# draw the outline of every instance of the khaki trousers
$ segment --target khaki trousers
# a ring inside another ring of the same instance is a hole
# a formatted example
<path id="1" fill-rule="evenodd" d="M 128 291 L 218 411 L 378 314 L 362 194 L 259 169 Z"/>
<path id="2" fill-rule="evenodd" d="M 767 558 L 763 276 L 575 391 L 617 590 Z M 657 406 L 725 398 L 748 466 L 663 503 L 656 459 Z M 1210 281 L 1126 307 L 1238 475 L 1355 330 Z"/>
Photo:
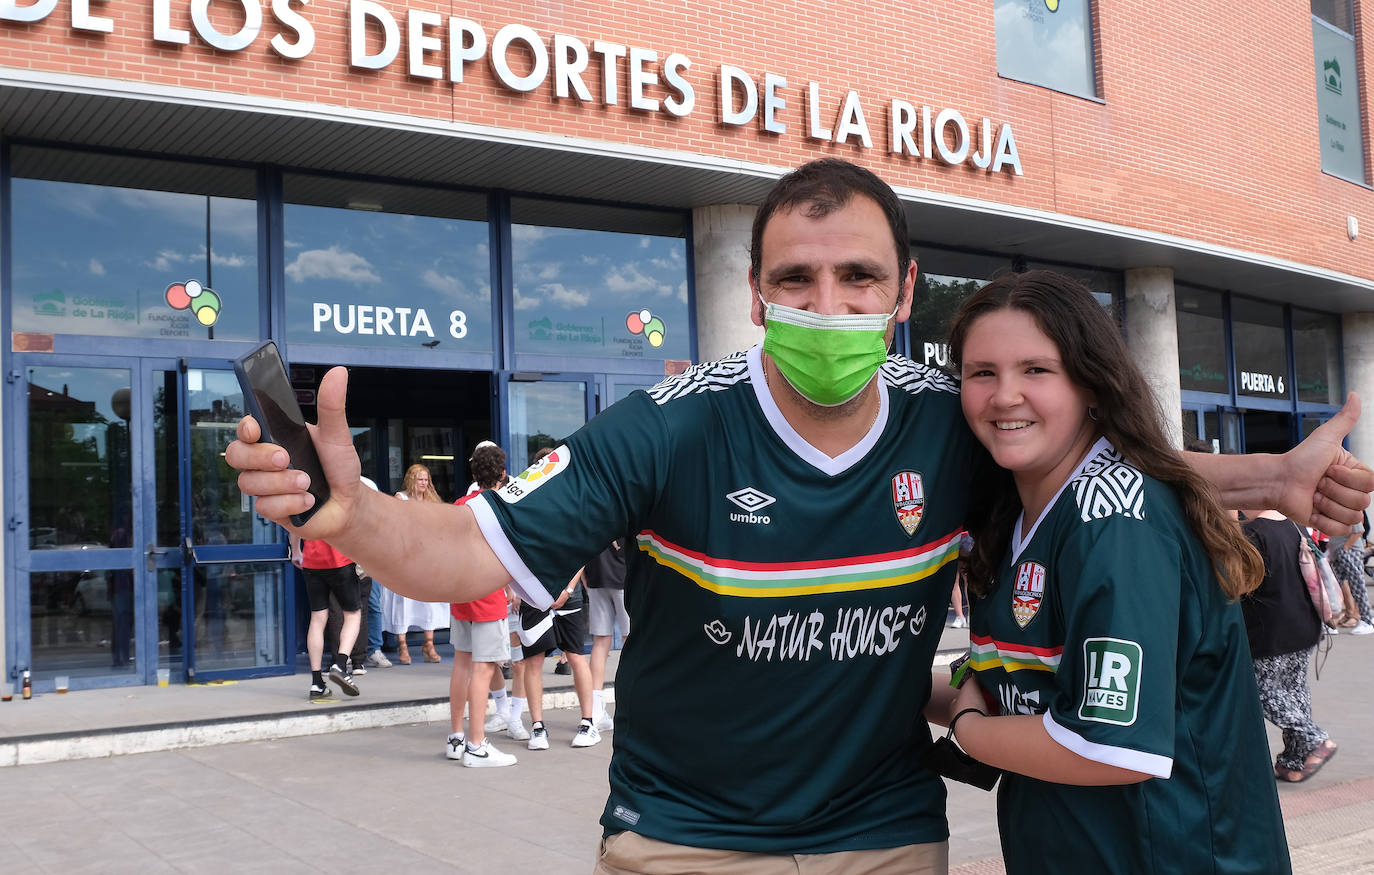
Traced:
<path id="1" fill-rule="evenodd" d="M 948 842 L 920 844 L 887 849 L 850 851 L 819 854 L 782 855 L 696 848 L 668 843 L 624 831 L 603 839 L 594 875 L 948 875 Z"/>

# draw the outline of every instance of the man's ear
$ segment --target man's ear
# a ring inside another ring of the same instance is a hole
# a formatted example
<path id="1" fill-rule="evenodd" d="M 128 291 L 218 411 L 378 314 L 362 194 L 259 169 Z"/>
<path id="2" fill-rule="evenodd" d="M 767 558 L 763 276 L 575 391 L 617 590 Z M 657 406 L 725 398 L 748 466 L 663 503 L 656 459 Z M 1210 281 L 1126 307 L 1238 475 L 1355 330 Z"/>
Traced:
<path id="1" fill-rule="evenodd" d="M 758 327 L 764 327 L 764 317 L 765 307 L 751 266 L 747 277 L 751 295 L 751 321 Z"/>
<path id="2" fill-rule="evenodd" d="M 895 322 L 906 322 L 909 318 L 913 302 L 915 281 L 917 276 L 917 262 L 913 258 L 909 264 L 906 274 L 902 279 L 900 290 L 901 302 L 897 309 Z"/>

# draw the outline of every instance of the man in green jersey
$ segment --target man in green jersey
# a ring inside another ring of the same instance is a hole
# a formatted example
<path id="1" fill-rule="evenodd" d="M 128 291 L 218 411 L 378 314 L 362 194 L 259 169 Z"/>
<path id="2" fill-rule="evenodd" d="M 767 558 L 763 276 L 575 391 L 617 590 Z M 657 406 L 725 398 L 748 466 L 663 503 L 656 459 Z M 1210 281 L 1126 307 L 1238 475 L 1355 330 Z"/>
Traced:
<path id="1" fill-rule="evenodd" d="M 914 279 L 903 208 L 888 185 L 855 164 L 824 158 L 788 174 L 769 192 L 754 222 L 750 274 L 753 321 L 766 329 L 763 345 L 689 371 L 615 404 L 502 489 L 462 506 L 396 502 L 356 490 L 358 463 L 344 417 L 346 372 L 335 368 L 321 384 L 315 441 L 334 492 L 304 530 L 339 545 L 400 593 L 427 600 L 470 601 L 509 582 L 532 604 L 547 606 L 580 566 L 616 537 L 629 544 L 626 602 L 635 630 L 618 665 L 615 739 L 600 872 L 797 871 L 798 856 L 836 871 L 945 872 L 948 854 L 943 784 L 919 763 L 931 737 L 921 711 L 929 696 L 930 671 L 952 585 L 973 443 L 960 414 L 956 384 L 940 373 L 887 352 L 897 323 L 909 316 Z M 1204 458 L 1228 503 L 1272 502 L 1301 519 L 1319 518 L 1338 528 L 1358 519 L 1374 478 L 1340 449 L 1340 424 L 1315 435 L 1300 451 L 1240 465 L 1235 457 Z M 313 501 L 281 448 L 256 443 L 258 426 L 246 417 L 226 455 L 261 514 L 284 525 Z M 1357 409 L 1339 421 L 1348 431 Z"/>

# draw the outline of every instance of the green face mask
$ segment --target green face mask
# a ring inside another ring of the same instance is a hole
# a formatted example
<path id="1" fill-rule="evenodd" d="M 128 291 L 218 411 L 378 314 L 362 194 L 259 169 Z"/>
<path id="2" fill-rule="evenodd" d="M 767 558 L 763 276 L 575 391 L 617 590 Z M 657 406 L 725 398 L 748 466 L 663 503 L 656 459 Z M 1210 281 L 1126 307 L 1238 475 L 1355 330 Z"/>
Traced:
<path id="1" fill-rule="evenodd" d="M 765 320 L 766 330 L 763 349 L 773 360 L 788 383 L 805 398 L 820 406 L 838 406 L 856 397 L 872 380 L 887 356 L 885 329 L 897 310 L 890 314 L 830 315 L 818 314 L 773 303 L 765 303 Z"/>

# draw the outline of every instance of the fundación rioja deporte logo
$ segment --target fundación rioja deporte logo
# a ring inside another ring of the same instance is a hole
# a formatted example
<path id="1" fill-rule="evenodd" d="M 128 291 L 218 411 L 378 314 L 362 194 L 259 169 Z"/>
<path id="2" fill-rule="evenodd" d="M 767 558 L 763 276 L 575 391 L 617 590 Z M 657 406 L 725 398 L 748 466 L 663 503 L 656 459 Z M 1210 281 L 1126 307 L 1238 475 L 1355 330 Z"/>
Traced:
<path id="1" fill-rule="evenodd" d="M 213 326 L 218 320 L 221 308 L 221 299 L 215 291 L 205 287 L 198 281 L 192 279 L 184 282 L 169 284 L 164 293 L 168 305 L 177 310 L 190 310 L 200 324 L 207 327 Z"/>

